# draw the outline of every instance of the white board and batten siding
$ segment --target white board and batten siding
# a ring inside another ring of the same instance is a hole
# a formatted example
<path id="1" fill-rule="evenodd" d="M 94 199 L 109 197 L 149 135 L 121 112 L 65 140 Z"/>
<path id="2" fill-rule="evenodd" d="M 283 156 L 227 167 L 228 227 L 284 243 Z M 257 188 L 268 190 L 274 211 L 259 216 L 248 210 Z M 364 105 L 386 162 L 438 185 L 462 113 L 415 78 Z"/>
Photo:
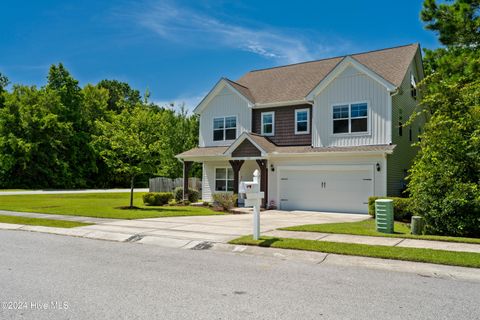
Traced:
<path id="1" fill-rule="evenodd" d="M 391 98 L 389 92 L 379 83 L 364 73 L 352 66 L 349 66 L 324 89 L 320 94 L 315 97 L 314 102 L 312 128 L 312 143 L 314 147 L 331 146 L 348 146 L 371 145 L 387 144 L 391 143 Z M 339 105 L 352 103 L 367 102 L 368 104 L 369 121 L 368 125 L 369 133 L 339 134 L 333 134 L 333 119 L 332 111 L 334 105 Z"/>
<path id="2" fill-rule="evenodd" d="M 237 137 L 245 131 L 251 131 L 252 114 L 251 109 L 245 99 L 244 99 L 237 93 L 233 91 L 228 87 L 224 87 L 209 103 L 207 107 L 201 112 L 200 117 L 199 147 L 220 146 L 229 146 L 234 140 L 220 141 L 213 141 L 213 120 L 217 117 L 237 116 Z"/>

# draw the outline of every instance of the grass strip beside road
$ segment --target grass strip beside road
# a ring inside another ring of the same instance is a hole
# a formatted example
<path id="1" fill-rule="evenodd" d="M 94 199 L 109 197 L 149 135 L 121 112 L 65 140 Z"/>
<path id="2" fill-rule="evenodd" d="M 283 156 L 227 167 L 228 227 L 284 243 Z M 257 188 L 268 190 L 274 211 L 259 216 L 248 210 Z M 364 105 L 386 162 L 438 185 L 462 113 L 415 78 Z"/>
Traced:
<path id="1" fill-rule="evenodd" d="M 251 245 L 265 247 L 311 251 L 347 255 L 399 260 L 430 263 L 456 266 L 480 268 L 480 253 L 458 252 L 417 248 L 410 248 L 360 244 L 331 242 L 311 240 L 270 237 L 262 237 L 258 240 L 253 240 L 252 236 L 245 236 L 229 241 L 230 244 L 245 245 Z"/>
<path id="2" fill-rule="evenodd" d="M 63 228 L 71 228 L 90 225 L 92 224 L 71 221 L 59 220 L 48 219 L 38 218 L 33 218 L 17 216 L 0 215 L 0 223 L 16 224 L 25 225 L 30 225 L 50 227 Z"/>
<path id="3" fill-rule="evenodd" d="M 367 236 L 387 237 L 400 238 L 443 241 L 450 242 L 469 243 L 480 244 L 480 239 L 478 238 L 455 237 L 431 235 L 414 235 L 410 234 L 410 229 L 408 223 L 399 222 L 395 222 L 394 227 L 395 233 L 391 234 L 383 233 L 376 231 L 375 220 L 373 219 L 369 219 L 357 222 L 335 223 L 322 224 L 304 225 L 282 228 L 280 230 L 326 233 L 345 234 Z"/>
<path id="4" fill-rule="evenodd" d="M 188 216 L 218 215 L 225 214 L 222 212 L 216 212 L 207 207 L 185 206 L 169 206 L 155 207 L 143 205 L 142 193 L 134 193 L 134 205 L 138 208 L 132 209 L 121 209 L 129 204 L 130 193 L 90 193 L 88 194 L 53 194 L 31 195 L 9 195 L 0 197 L 0 210 L 66 215 L 70 215 L 103 218 L 130 219 L 139 219 L 163 217 Z"/>

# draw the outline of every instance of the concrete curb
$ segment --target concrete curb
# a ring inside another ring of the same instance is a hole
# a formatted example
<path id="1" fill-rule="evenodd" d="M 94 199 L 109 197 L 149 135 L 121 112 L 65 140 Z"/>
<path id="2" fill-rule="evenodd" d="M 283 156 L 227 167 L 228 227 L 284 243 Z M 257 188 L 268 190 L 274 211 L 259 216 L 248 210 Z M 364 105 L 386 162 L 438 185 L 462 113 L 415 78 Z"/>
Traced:
<path id="1" fill-rule="evenodd" d="M 342 267 L 357 267 L 405 273 L 413 273 L 423 277 L 428 277 L 444 279 L 451 279 L 467 281 L 480 281 L 480 269 L 426 263 L 398 260 L 382 259 L 358 256 L 352 256 L 306 251 L 271 248 L 265 248 L 253 246 L 234 245 L 224 244 L 215 244 L 212 250 L 237 254 L 241 254 L 270 257 L 285 260 L 291 260 L 322 265 L 328 265 Z"/>
<path id="2" fill-rule="evenodd" d="M 90 239 L 143 244 L 171 248 L 193 250 L 205 250 L 230 254 L 256 256 L 304 263 L 345 267 L 358 267 L 397 272 L 414 273 L 420 276 L 444 279 L 451 279 L 467 281 L 480 281 L 480 269 L 432 264 L 397 260 L 381 259 L 357 256 L 350 256 L 307 251 L 238 245 L 234 245 L 209 241 L 181 239 L 148 235 L 119 233 L 90 230 L 80 228 L 58 228 L 0 223 L 0 230 L 18 230 L 79 237 Z"/>

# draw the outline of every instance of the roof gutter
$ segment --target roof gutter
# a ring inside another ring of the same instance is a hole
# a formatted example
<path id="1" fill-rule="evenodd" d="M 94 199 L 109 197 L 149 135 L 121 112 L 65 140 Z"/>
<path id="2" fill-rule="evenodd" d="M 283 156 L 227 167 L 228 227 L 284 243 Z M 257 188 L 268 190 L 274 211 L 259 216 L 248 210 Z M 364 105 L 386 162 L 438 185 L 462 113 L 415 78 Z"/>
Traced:
<path id="1" fill-rule="evenodd" d="M 281 101 L 280 102 L 264 103 L 258 103 L 254 104 L 253 108 L 265 108 L 274 107 L 289 106 L 307 104 L 313 104 L 313 102 L 305 99 L 300 99 L 302 100 Z"/>
<path id="2" fill-rule="evenodd" d="M 352 155 L 377 155 L 392 154 L 394 150 L 377 150 L 373 151 L 337 151 L 319 152 L 315 152 L 293 153 L 279 153 L 275 152 L 268 154 L 271 157 L 290 157 L 321 156 L 326 156 L 331 155 L 329 156 L 347 155 L 351 156 Z"/>
<path id="3" fill-rule="evenodd" d="M 400 93 L 400 87 L 397 87 L 393 90 L 389 91 L 391 97 L 392 97 Z"/>

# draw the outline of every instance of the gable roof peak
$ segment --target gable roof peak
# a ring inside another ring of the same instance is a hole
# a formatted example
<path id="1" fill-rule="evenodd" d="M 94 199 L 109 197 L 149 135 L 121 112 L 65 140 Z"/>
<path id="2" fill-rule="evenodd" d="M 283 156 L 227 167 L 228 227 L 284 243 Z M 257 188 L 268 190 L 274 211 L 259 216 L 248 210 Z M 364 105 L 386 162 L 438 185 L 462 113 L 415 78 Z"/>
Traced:
<path id="1" fill-rule="evenodd" d="M 235 82 L 238 84 L 247 87 L 256 104 L 261 104 L 282 103 L 290 101 L 297 101 L 304 100 L 311 91 L 325 78 L 344 60 L 354 60 L 379 77 L 396 87 L 402 83 L 405 73 L 418 51 L 419 47 L 418 43 L 405 45 L 375 50 L 330 58 L 319 60 L 310 61 L 264 69 L 260 69 L 248 72 Z"/>

